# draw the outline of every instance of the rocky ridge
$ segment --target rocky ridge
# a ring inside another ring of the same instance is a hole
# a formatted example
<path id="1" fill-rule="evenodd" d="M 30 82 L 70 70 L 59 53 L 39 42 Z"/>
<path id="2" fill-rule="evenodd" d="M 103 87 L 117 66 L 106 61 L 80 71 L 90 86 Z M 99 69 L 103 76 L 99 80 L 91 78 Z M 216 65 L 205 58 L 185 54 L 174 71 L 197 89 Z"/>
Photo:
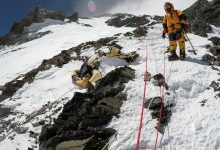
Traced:
<path id="1" fill-rule="evenodd" d="M 220 26 L 220 4 L 219 0 L 214 0 L 211 2 L 206 1 L 208 0 L 199 0 L 190 7 L 184 11 L 184 12 L 188 18 L 188 22 L 190 23 L 190 27 L 194 34 L 199 35 L 205 37 L 207 37 L 207 33 L 213 32 L 212 31 L 212 29 L 210 25 Z"/>
<path id="2" fill-rule="evenodd" d="M 114 116 L 119 117 L 120 109 L 124 99 L 126 101 L 126 94 L 121 92 L 124 90 L 125 86 L 124 84 L 131 80 L 135 78 L 134 70 L 128 67 L 122 67 L 116 69 L 109 73 L 103 78 L 100 80 L 92 91 L 90 90 L 85 93 L 75 93 L 75 94 L 71 101 L 65 104 L 63 110 L 56 120 L 55 118 L 53 124 L 48 124 L 43 127 L 39 138 L 40 144 L 40 150 L 54 150 L 52 149 L 63 150 L 79 149 L 86 150 L 101 150 L 105 146 L 112 135 L 117 132 L 113 129 L 109 128 L 105 128 L 104 125 L 107 125 Z"/>
<path id="3" fill-rule="evenodd" d="M 31 25 L 31 24 L 36 23 L 40 23 L 44 22 L 47 19 L 51 19 L 55 20 L 64 21 L 67 17 L 69 20 L 69 22 L 77 22 L 78 20 L 78 13 L 74 12 L 72 16 L 68 17 L 65 16 L 65 13 L 62 11 L 51 11 L 44 9 L 40 7 L 36 7 L 33 11 L 28 13 L 22 20 L 13 24 L 9 32 L 9 33 L 2 37 L 0 37 L 0 46 L 6 46 L 10 45 L 19 44 L 25 43 L 35 39 L 37 39 L 47 34 L 51 33 L 51 31 L 39 32 L 34 32 L 28 31 L 25 29 Z"/>

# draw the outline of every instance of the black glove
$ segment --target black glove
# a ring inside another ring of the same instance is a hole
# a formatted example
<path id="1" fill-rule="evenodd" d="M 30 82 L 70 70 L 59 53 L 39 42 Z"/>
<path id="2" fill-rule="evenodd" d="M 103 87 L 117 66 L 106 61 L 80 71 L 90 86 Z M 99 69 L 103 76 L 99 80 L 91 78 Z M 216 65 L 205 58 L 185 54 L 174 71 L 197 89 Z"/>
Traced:
<path id="1" fill-rule="evenodd" d="M 163 32 L 162 37 L 164 40 L 166 37 L 166 33 Z"/>
<path id="2" fill-rule="evenodd" d="M 181 24 L 181 27 L 184 32 L 187 32 L 189 29 L 189 25 L 187 24 Z"/>

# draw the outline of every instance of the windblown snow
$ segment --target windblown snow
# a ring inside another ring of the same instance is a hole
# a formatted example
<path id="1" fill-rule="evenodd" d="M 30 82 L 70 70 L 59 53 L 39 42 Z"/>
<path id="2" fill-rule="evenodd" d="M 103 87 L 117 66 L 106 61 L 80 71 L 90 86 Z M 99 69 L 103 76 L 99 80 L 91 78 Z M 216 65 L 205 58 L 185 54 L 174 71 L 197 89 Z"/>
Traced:
<path id="1" fill-rule="evenodd" d="M 218 71 L 212 69 L 211 66 L 202 61 L 201 58 L 207 51 L 205 46 L 212 43 L 207 38 L 203 38 L 192 34 L 188 34 L 191 40 L 197 50 L 198 56 L 188 52 L 186 60 L 170 62 L 166 60 L 165 79 L 170 88 L 167 92 L 171 94 L 165 96 L 165 103 L 174 102 L 175 106 L 172 109 L 172 116 L 170 122 L 166 128 L 164 135 L 159 134 L 159 140 L 158 149 L 171 150 L 220 150 L 220 115 L 218 111 L 220 110 L 220 98 L 215 97 L 216 93 L 211 89 L 207 90 L 212 81 L 219 79 Z M 39 65 L 43 59 L 47 59 L 52 57 L 65 49 L 68 49 L 84 42 L 96 40 L 100 38 L 112 36 L 117 33 L 124 33 L 135 29 L 126 27 L 118 28 L 108 26 L 104 23 L 109 17 L 101 17 L 103 18 L 81 19 L 78 22 L 92 25 L 92 27 L 86 27 L 81 24 L 71 23 L 56 23 L 45 26 L 45 24 L 37 24 L 32 26 L 33 30 L 40 29 L 39 32 L 51 30 L 52 33 L 30 42 L 16 46 L 10 47 L 6 47 L 0 51 L 0 63 L 1 67 L 0 78 L 0 84 L 2 85 L 21 74 L 23 74 Z M 122 52 L 137 51 L 140 57 L 136 63 L 128 64 L 124 61 L 117 58 L 103 58 L 100 69 L 103 75 L 120 66 L 128 65 L 136 70 L 136 79 L 127 83 L 125 91 L 129 99 L 122 104 L 120 118 L 115 118 L 106 126 L 116 129 L 118 132 L 117 138 L 112 141 L 109 147 L 112 150 L 133 150 L 135 146 L 138 132 L 137 129 L 139 124 L 144 85 L 145 62 L 146 58 L 146 50 L 148 50 L 148 71 L 153 75 L 163 72 L 164 43 L 168 47 L 168 39 L 164 41 L 161 37 L 161 25 L 155 25 L 154 29 L 150 29 L 146 37 L 142 38 L 134 38 L 130 39 L 121 35 L 118 40 L 118 44 L 123 46 Z M 17 116 L 12 114 L 4 120 L 14 118 L 15 122 L 23 122 L 26 116 L 38 110 L 44 105 L 53 102 L 69 90 L 72 89 L 56 107 L 60 107 L 70 99 L 75 91 L 86 91 L 77 87 L 72 84 L 70 71 L 75 68 L 79 68 L 83 62 L 79 61 L 72 61 L 61 68 L 54 67 L 49 70 L 41 72 L 36 76 L 33 83 L 27 84 L 22 88 L 11 98 L 0 103 L 8 107 L 13 107 L 15 112 L 20 112 Z M 152 119 L 149 110 L 145 109 L 144 116 L 144 122 L 141 137 L 140 150 L 153 150 L 156 136 L 156 131 L 155 127 L 157 123 L 156 119 Z M 35 145 L 34 149 L 38 149 L 35 139 L 29 137 L 28 133 L 24 134 L 17 134 L 14 132 L 10 135 L 15 135 L 12 140 L 7 138 L 0 143 L 0 150 L 13 150 L 18 149 L 22 150 Z M 147 98 L 161 96 L 161 89 L 148 82 L 147 85 Z M 33 121 L 25 125 L 32 131 L 40 133 L 41 127 L 34 128 L 32 125 Z M 86 49 L 82 55 L 90 56 L 94 53 L 94 49 Z M 44 118 L 52 113 L 55 108 L 53 108 L 46 113 L 39 116 L 39 118 Z M 190 45 L 187 41 L 185 49 L 191 49 Z M 208 100 L 202 108 L 201 104 L 203 100 Z M 220 29 L 215 28 L 216 35 Z M 55 118 L 58 114 L 52 115 Z"/>

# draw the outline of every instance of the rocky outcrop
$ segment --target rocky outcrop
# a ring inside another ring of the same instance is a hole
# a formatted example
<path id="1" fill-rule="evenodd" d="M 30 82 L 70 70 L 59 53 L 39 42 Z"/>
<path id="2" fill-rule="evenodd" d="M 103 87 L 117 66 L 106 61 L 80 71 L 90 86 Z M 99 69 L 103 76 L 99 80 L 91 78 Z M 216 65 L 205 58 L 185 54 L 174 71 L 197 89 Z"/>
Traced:
<path id="1" fill-rule="evenodd" d="M 207 47 L 214 56 L 219 57 L 220 55 L 220 38 L 216 37 L 213 37 L 208 40 L 212 41 L 213 45 L 212 47 L 211 45 Z"/>
<path id="2" fill-rule="evenodd" d="M 46 18 L 50 18 L 51 19 L 64 21 L 65 17 L 65 16 L 64 12 L 61 12 L 49 11 L 45 9 L 39 8 L 41 7 L 36 7 L 35 10 L 29 13 L 28 14 L 26 17 L 19 22 L 15 22 L 11 28 L 9 35 L 10 34 L 21 34 L 24 30 L 25 27 L 29 26 L 33 23 L 40 23 L 44 22 Z"/>
<path id="3" fill-rule="evenodd" d="M 120 112 L 120 108 L 124 100 L 126 100 L 126 95 L 122 92 L 126 86 L 124 84 L 131 80 L 135 77 L 134 70 L 128 67 L 122 67 L 114 70 L 108 74 L 102 79 L 99 81 L 93 90 L 89 90 L 85 93 L 80 93 L 76 92 L 72 100 L 65 104 L 62 112 L 57 119 L 54 119 L 54 124 L 48 124 L 43 127 L 39 138 L 40 146 L 40 150 L 54 150 L 55 148 L 61 150 L 81 149 L 82 150 L 101 150 L 107 143 L 109 139 L 116 131 L 110 128 L 104 128 L 104 125 L 107 125 L 111 120 L 113 116 L 117 117 Z"/>
<path id="4" fill-rule="evenodd" d="M 106 21 L 106 24 L 110 26 L 119 27 L 125 26 L 126 27 L 138 27 L 146 25 L 150 26 L 162 21 L 162 18 L 158 16 L 150 17 L 152 16 L 146 15 L 140 16 L 136 16 L 129 14 L 122 14 L 118 13 L 120 14 L 116 14 L 112 16 L 112 18 Z M 153 22 L 150 20 L 154 20 Z"/>
<path id="5" fill-rule="evenodd" d="M 69 18 L 68 16 L 69 22 L 78 22 L 79 16 L 78 17 L 78 12 L 74 12 Z"/>
<path id="6" fill-rule="evenodd" d="M 201 36 L 206 37 L 208 33 L 212 31 L 210 24 L 218 26 L 220 26 L 220 5 L 219 0 L 214 0 L 211 2 L 206 1 L 208 0 L 199 0 L 183 12 L 189 17 L 188 20 L 190 24 L 191 28 L 192 31 L 196 34 Z"/>
<path id="7" fill-rule="evenodd" d="M 147 33 L 148 29 L 146 26 L 141 26 L 136 29 L 134 31 L 125 33 L 124 36 L 128 36 L 141 37 L 146 36 L 148 32 Z"/>
<path id="8" fill-rule="evenodd" d="M 9 45 L 20 44 L 28 42 L 42 37 L 53 32 L 49 31 L 46 31 L 44 32 L 29 33 L 31 34 L 27 33 L 21 34 L 9 34 L 3 37 L 0 37 L 0 45 L 4 45 L 2 46 Z"/>
<path id="9" fill-rule="evenodd" d="M 49 11 L 45 9 L 39 8 L 41 7 L 36 7 L 33 12 L 28 13 L 26 17 L 19 22 L 15 22 L 12 26 L 9 33 L 3 37 L 0 38 L 0 45 L 11 45 L 24 43 L 41 37 L 51 32 L 49 31 L 48 31 L 40 33 L 32 33 L 30 37 L 29 33 L 24 33 L 25 28 L 29 26 L 33 23 L 41 23 L 45 21 L 45 19 L 49 18 L 52 19 L 64 21 L 65 17 L 65 16 L 64 12 L 61 12 Z"/>
<path id="10" fill-rule="evenodd" d="M 103 46 L 119 46 L 113 40 L 117 38 L 115 37 L 106 37 L 108 38 L 103 38 L 96 41 L 92 41 L 84 43 L 81 44 L 68 50 L 64 50 L 59 54 L 50 59 L 44 60 L 42 62 L 40 66 L 34 69 L 33 69 L 25 74 L 21 75 L 17 77 L 11 81 L 7 83 L 3 86 L 2 85 L 0 90 L 3 92 L 0 95 L 0 102 L 12 96 L 13 96 L 13 94 L 21 88 L 22 88 L 25 83 L 32 83 L 35 77 L 40 71 L 44 71 L 50 69 L 53 65 L 58 67 L 62 67 L 65 64 L 72 60 L 83 60 L 86 58 L 80 57 L 80 53 L 81 49 L 85 49 L 91 47 L 99 48 Z M 75 55 L 71 55 L 74 54 L 75 52 Z"/>
<path id="11" fill-rule="evenodd" d="M 161 115 L 160 126 L 159 132 L 162 134 L 164 133 L 165 129 L 165 128 L 168 124 L 171 118 L 172 114 L 171 110 L 170 108 L 174 105 L 172 104 L 168 106 L 165 106 L 162 102 L 162 98 L 160 97 L 149 98 L 145 103 L 145 106 L 143 106 L 147 109 L 152 110 L 151 115 L 153 119 L 157 119 L 159 121 L 160 116 L 161 104 L 162 103 L 162 111 Z M 157 126 L 154 128 L 158 129 Z"/>
<path id="12" fill-rule="evenodd" d="M 167 82 L 163 83 L 165 79 L 164 80 L 164 76 L 160 73 L 158 75 L 157 73 L 154 77 L 153 75 L 153 79 L 152 82 L 154 86 L 165 86 L 165 89 L 168 90 L 169 88 L 168 84 L 166 83 Z"/>

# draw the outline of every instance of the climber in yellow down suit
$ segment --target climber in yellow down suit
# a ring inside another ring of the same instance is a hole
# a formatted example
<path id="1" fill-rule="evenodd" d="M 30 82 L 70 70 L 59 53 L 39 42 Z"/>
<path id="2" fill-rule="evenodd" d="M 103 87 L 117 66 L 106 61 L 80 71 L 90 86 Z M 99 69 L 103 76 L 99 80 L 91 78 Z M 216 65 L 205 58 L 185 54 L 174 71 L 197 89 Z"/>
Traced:
<path id="1" fill-rule="evenodd" d="M 111 58 L 117 56 L 121 59 L 123 59 L 127 61 L 128 63 L 133 62 L 134 62 L 139 55 L 135 52 L 130 52 L 132 53 L 125 54 L 121 52 L 120 48 L 114 47 L 110 47 L 108 51 L 106 52 L 105 52 L 101 50 L 96 51 L 94 55 L 89 58 L 89 59 L 85 61 L 81 67 L 81 69 L 73 70 L 72 73 L 72 78 L 73 82 L 80 86 L 84 88 L 86 88 L 89 86 L 94 86 L 95 83 L 103 77 L 98 69 L 100 64 L 100 58 L 104 56 Z"/>
<path id="2" fill-rule="evenodd" d="M 163 19 L 163 32 L 162 37 L 165 38 L 165 35 L 168 34 L 170 47 L 169 48 L 169 52 L 172 54 L 169 56 L 169 60 L 174 60 L 178 59 L 178 57 L 176 53 L 177 43 L 178 42 L 180 50 L 180 58 L 181 60 L 185 59 L 185 49 L 184 32 L 188 27 L 186 23 L 186 21 L 187 17 L 183 14 L 183 12 L 179 10 L 175 10 L 173 4 L 169 2 L 166 2 L 164 6 L 164 8 L 166 12 L 166 14 Z"/>

